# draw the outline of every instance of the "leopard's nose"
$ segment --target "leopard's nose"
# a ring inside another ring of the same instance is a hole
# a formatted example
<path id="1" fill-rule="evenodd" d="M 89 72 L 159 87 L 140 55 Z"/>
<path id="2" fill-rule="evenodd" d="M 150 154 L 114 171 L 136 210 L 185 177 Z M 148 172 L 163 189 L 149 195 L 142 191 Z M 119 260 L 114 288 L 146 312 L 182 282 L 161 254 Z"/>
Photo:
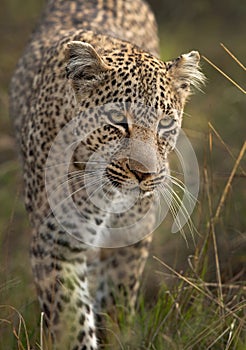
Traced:
<path id="1" fill-rule="evenodd" d="M 135 170 L 131 170 L 131 171 L 135 176 L 139 182 L 145 181 L 147 179 L 152 175 L 153 175 L 153 173 L 147 172 L 143 172 Z"/>
<path id="2" fill-rule="evenodd" d="M 130 147 L 131 145 L 128 163 L 130 171 L 135 174 L 137 179 L 142 181 L 148 177 L 152 174 L 158 174 L 158 161 L 156 149 L 156 146 L 149 143 L 134 139 L 131 142 Z"/>
<path id="3" fill-rule="evenodd" d="M 153 168 L 148 168 L 143 164 L 135 160 L 130 159 L 128 167 L 129 167 L 129 169 L 135 176 L 139 182 L 146 180 L 146 179 L 155 174 L 156 174 L 156 170 L 153 166 Z"/>

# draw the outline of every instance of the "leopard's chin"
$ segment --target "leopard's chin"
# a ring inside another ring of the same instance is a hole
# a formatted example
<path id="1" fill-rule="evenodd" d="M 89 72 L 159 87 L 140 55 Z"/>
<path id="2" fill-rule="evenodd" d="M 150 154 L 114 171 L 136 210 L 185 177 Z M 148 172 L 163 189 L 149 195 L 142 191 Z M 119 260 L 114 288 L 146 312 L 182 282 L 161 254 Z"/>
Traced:
<path id="1" fill-rule="evenodd" d="M 123 182 L 123 183 L 111 178 L 110 177 L 110 181 L 114 188 L 115 188 L 121 192 L 124 193 L 135 191 L 139 191 L 140 189 L 139 184 L 136 182 Z"/>

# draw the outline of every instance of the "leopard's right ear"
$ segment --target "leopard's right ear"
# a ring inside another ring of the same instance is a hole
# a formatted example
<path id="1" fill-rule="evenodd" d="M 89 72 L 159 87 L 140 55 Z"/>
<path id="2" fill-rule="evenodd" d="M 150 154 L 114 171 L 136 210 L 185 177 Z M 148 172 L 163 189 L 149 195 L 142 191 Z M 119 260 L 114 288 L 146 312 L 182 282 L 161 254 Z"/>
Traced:
<path id="1" fill-rule="evenodd" d="M 106 72 L 111 69 L 103 60 L 93 47 L 93 46 L 87 43 L 79 41 L 72 41 L 67 44 L 65 51 L 65 57 L 67 64 L 66 66 L 67 78 L 72 80 L 72 84 L 74 88 L 76 93 L 82 92 L 86 89 L 87 91 L 93 89 L 103 81 Z"/>

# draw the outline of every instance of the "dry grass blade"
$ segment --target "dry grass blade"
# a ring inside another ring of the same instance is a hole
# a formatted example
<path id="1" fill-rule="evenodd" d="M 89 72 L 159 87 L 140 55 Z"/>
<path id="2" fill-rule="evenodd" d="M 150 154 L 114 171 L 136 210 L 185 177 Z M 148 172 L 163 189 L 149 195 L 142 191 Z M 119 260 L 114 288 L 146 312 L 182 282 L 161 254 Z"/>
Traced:
<path id="1" fill-rule="evenodd" d="M 194 282 L 190 279 L 184 276 L 175 270 L 170 266 L 156 256 L 153 256 L 153 258 L 166 268 L 172 273 L 180 279 L 192 287 L 207 298 L 212 302 L 219 306 L 220 308 L 224 308 L 227 314 L 222 316 L 223 318 L 225 317 L 232 316 L 241 322 L 241 318 L 235 313 L 237 312 L 246 306 L 245 302 L 239 303 L 236 307 L 232 309 L 228 308 L 225 304 L 223 304 L 219 298 L 217 299 L 209 294 L 201 288 Z"/>
<path id="2" fill-rule="evenodd" d="M 244 142 L 244 143 L 237 158 L 231 173 L 229 178 L 226 184 L 225 188 L 223 192 L 217 208 L 214 218 L 214 220 L 217 220 L 219 217 L 223 206 L 225 202 L 226 198 L 228 194 L 229 189 L 238 167 L 244 155 L 246 148 L 246 142 Z"/>
<path id="3" fill-rule="evenodd" d="M 232 158 L 236 161 L 236 158 L 222 138 L 219 133 L 214 127 L 212 124 L 213 123 L 208 122 L 208 125 L 209 127 L 213 132 L 221 143 L 225 148 Z M 242 167 L 243 166 L 239 165 L 239 169 L 241 170 L 243 176 L 246 176 L 246 172 L 245 171 Z M 209 141 L 209 144 L 213 143 L 211 142 L 213 141 Z M 210 133 L 209 136 L 211 135 Z M 211 150 L 211 145 L 210 148 Z"/>
<path id="4" fill-rule="evenodd" d="M 234 318 L 230 326 L 230 331 L 228 337 L 226 349 L 229 349 L 230 344 L 232 339 L 233 339 L 234 330 L 236 322 L 236 321 Z"/>
<path id="5" fill-rule="evenodd" d="M 235 290 L 239 290 L 246 291 L 246 286 L 240 285 L 227 284 L 223 284 L 220 286 L 224 289 Z M 216 283 L 203 282 L 202 284 L 203 286 L 212 287 L 216 287 L 214 288 L 218 287 L 218 284 Z"/>
<path id="6" fill-rule="evenodd" d="M 43 340 L 44 334 L 43 335 L 44 331 L 43 333 L 44 327 L 44 312 L 41 312 L 41 316 L 40 329 L 40 346 L 41 350 L 45 349 L 44 348 L 43 344 Z"/>
<path id="7" fill-rule="evenodd" d="M 245 325 L 245 319 L 246 318 L 242 319 L 237 328 L 234 331 L 235 325 L 235 320 L 233 320 L 233 324 L 231 326 L 231 331 L 230 331 L 228 339 L 225 350 L 227 350 L 231 349 L 231 345 L 234 339 L 240 334 L 242 330 Z"/>
<path id="8" fill-rule="evenodd" d="M 175 275 L 180 279 L 182 280 L 191 286 L 199 292 L 205 296 L 210 300 L 214 302 L 221 307 L 224 307 L 220 300 L 215 299 L 210 295 L 202 289 L 196 284 L 188 278 L 187 278 L 179 273 L 156 256 L 153 256 L 153 258 L 161 264 Z"/>
<path id="9" fill-rule="evenodd" d="M 22 350 L 22 349 L 25 350 L 25 348 L 20 340 L 20 335 L 22 326 L 24 328 L 24 332 L 26 341 L 27 348 L 26 350 L 30 350 L 31 349 L 30 346 L 28 334 L 26 324 L 24 319 L 20 313 L 17 309 L 10 305 L 0 305 L 0 309 L 8 309 L 12 310 L 18 315 L 19 319 L 18 333 L 16 330 L 12 322 L 10 321 L 9 320 L 9 324 L 11 324 L 13 328 L 13 333 L 17 340 L 18 344 L 18 348 Z"/>
<path id="10" fill-rule="evenodd" d="M 222 43 L 220 43 L 221 47 L 231 56 L 236 63 L 238 63 L 239 66 L 245 70 L 246 70 L 246 68 L 238 59 L 235 55 L 233 55 L 231 51 Z"/>
<path id="11" fill-rule="evenodd" d="M 229 332 L 228 338 L 228 340 L 230 336 L 230 342 L 231 344 L 231 338 L 235 337 L 236 333 L 240 333 L 242 329 L 242 324 L 246 321 L 243 319 L 238 318 L 240 317 L 234 318 L 233 319 L 232 323 L 233 322 L 235 328 L 235 324 L 237 320 L 239 325 L 237 329 L 232 335 L 231 331 L 233 331 L 232 324 L 228 327 L 223 332 L 219 334 L 222 325 L 225 320 L 230 317 L 237 312 L 243 309 L 246 305 L 242 304 L 238 305 L 233 309 L 231 310 L 227 309 L 229 310 L 221 317 L 212 324 L 209 325 L 196 335 L 187 346 L 185 346 L 184 350 L 190 350 L 197 347 L 196 346 L 203 340 L 201 339 L 207 338 L 213 333 L 218 334 L 218 335 L 214 341 L 209 345 L 207 345 L 206 349 L 210 349 L 211 350 L 215 348 L 211 346 L 216 344 L 225 334 Z M 227 349 L 229 349 L 228 346 Z"/>
<path id="12" fill-rule="evenodd" d="M 222 338 L 224 335 L 230 331 L 230 327 L 228 327 L 220 334 L 219 334 L 217 338 L 209 345 L 208 346 L 208 350 L 211 349 L 213 349 L 213 347 L 217 342 L 218 344 L 218 340 Z"/>
<path id="13" fill-rule="evenodd" d="M 209 185 L 209 183 L 207 170 L 205 167 L 204 171 L 204 175 L 206 187 L 206 189 L 208 201 L 209 212 L 211 220 L 210 221 L 210 227 L 212 235 L 214 252 L 216 268 L 216 272 L 218 283 L 218 292 L 219 298 L 222 304 L 224 304 L 223 303 L 222 282 L 221 277 L 220 267 L 218 254 L 218 250 L 216 237 L 214 223 L 212 207 L 212 202 L 210 194 Z M 221 311 L 223 312 L 223 307 L 221 307 Z"/>
<path id="14" fill-rule="evenodd" d="M 243 93 L 246 94 L 246 91 L 238 84 L 231 78 L 218 67 L 216 65 L 203 55 L 203 59 L 207 62 L 220 73 L 234 85 Z"/>

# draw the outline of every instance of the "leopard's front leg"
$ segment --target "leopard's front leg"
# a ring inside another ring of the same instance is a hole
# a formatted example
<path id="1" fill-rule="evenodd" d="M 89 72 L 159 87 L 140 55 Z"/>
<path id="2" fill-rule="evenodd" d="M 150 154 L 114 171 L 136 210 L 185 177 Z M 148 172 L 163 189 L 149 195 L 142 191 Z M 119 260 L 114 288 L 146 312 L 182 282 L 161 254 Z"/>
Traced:
<path id="1" fill-rule="evenodd" d="M 52 339 L 52 350 L 97 350 L 97 344 L 94 315 L 93 304 L 91 299 L 87 274 L 87 258 L 89 247 L 70 237 L 67 233 L 60 231 L 55 223 L 48 220 L 34 235 L 31 250 L 32 265 L 40 303 L 45 315 L 46 322 Z M 90 251 L 89 254 L 97 256 L 97 251 Z"/>

